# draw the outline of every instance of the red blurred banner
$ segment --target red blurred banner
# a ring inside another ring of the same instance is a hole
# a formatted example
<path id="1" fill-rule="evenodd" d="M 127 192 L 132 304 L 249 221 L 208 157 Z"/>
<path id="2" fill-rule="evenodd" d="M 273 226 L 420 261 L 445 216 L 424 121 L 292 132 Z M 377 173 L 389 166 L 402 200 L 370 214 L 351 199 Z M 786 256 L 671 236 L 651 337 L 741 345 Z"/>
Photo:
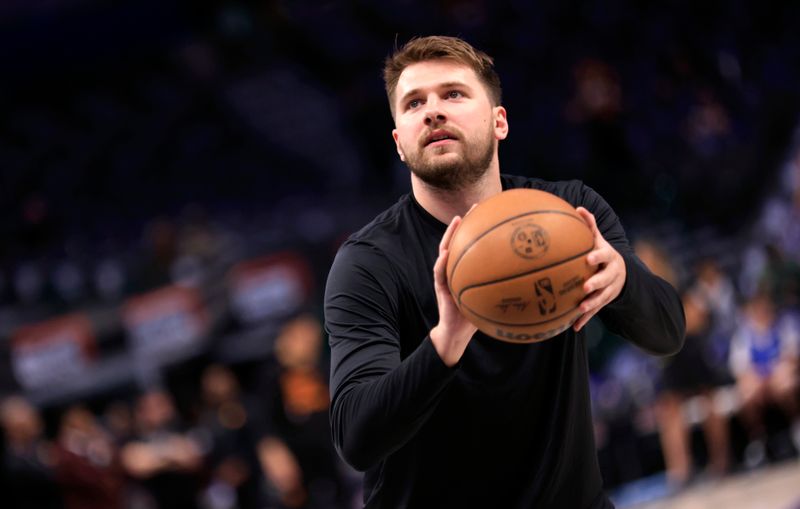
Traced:
<path id="1" fill-rule="evenodd" d="M 130 341 L 130 346 L 134 353 L 141 356 L 150 357 L 157 361 L 164 354 L 178 353 L 195 346 L 207 335 L 209 322 L 201 294 L 197 289 L 177 286 L 170 286 L 130 298 L 123 306 L 122 319 Z"/>
<path id="2" fill-rule="evenodd" d="M 268 320 L 281 318 L 300 310 L 307 304 L 312 292 L 313 284 L 310 266 L 305 258 L 299 253 L 287 251 L 242 262 L 233 267 L 228 274 L 228 282 L 233 312 L 241 322 L 248 325 Z"/>
<path id="3" fill-rule="evenodd" d="M 96 352 L 94 332 L 90 319 L 84 313 L 75 313 L 20 327 L 12 334 L 11 345 L 11 362 L 15 376 L 19 384 L 26 390 L 39 389 L 48 385 L 60 383 L 72 377 L 81 375 L 94 360 Z"/>

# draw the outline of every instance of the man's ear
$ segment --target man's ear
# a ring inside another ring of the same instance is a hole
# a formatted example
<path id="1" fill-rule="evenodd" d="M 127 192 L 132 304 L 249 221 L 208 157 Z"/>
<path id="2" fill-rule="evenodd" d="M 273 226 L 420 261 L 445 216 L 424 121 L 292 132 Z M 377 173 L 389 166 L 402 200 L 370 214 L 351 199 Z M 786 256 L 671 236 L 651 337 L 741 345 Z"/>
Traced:
<path id="1" fill-rule="evenodd" d="M 498 106 L 493 108 L 494 120 L 494 130 L 496 139 L 501 140 L 505 139 L 508 135 L 508 131 L 509 127 L 507 117 L 507 113 L 504 107 Z"/>
<path id="2" fill-rule="evenodd" d="M 405 161 L 405 157 L 402 149 L 400 145 L 399 140 L 398 134 L 396 129 L 392 129 L 392 137 L 395 143 L 397 152 L 401 161 Z"/>

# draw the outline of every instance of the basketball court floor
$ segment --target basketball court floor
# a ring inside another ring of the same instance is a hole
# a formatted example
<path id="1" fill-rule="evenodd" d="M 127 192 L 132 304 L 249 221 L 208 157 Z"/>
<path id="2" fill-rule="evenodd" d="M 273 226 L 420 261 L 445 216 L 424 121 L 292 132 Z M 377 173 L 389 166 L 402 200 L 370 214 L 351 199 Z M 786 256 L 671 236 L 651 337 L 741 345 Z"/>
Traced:
<path id="1" fill-rule="evenodd" d="M 618 509 L 800 509 L 800 460 L 795 459 L 775 465 L 767 466 L 751 472 L 735 474 L 718 481 L 701 483 L 690 487 L 677 494 L 646 502 L 634 502 L 635 494 L 628 494 L 628 502 L 621 500 L 616 502 Z"/>

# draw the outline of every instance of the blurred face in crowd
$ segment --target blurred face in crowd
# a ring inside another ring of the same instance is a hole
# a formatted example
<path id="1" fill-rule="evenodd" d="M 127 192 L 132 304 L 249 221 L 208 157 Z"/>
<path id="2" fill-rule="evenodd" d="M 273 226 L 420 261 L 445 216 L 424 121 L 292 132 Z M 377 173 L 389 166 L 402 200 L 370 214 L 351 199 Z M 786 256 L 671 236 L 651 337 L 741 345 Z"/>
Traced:
<path id="1" fill-rule="evenodd" d="M 90 442 L 97 444 L 99 441 L 106 442 L 108 437 L 96 418 L 89 410 L 76 404 L 76 406 L 69 407 L 62 416 L 58 439 L 63 444 L 69 449 L 74 451 L 83 449 L 86 444 Z"/>
<path id="2" fill-rule="evenodd" d="M 137 404 L 137 423 L 144 432 L 148 432 L 160 429 L 170 424 L 175 417 L 175 409 L 171 399 L 166 393 L 159 391 L 152 391 L 141 396 Z"/>
<path id="3" fill-rule="evenodd" d="M 689 295 L 688 295 L 683 298 L 683 303 L 686 325 L 686 334 L 696 334 L 701 332 L 706 328 L 708 321 L 708 314 L 707 310 L 701 301 Z"/>
<path id="4" fill-rule="evenodd" d="M 62 417 L 62 429 L 65 430 L 72 431 L 72 430 L 85 433 L 90 433 L 94 432 L 97 426 L 96 418 L 90 412 L 84 408 L 79 406 L 73 406 L 66 411 Z"/>
<path id="5" fill-rule="evenodd" d="M 398 153 L 415 176 L 432 187 L 449 191 L 461 189 L 478 181 L 493 165 L 497 165 L 497 142 L 507 136 L 508 127 L 505 109 L 501 106 L 493 106 L 484 86 L 470 67 L 450 60 L 441 59 L 415 63 L 405 68 L 399 78 L 394 96 L 395 128 L 392 133 Z"/>
<path id="6" fill-rule="evenodd" d="M 25 399 L 18 397 L 10 397 L 4 401 L 0 407 L 0 424 L 2 424 L 6 437 L 10 443 L 24 444 L 32 441 L 41 435 L 43 428 L 42 421 L 37 410 L 29 403 Z"/>
<path id="7" fill-rule="evenodd" d="M 309 368 L 314 366 L 318 363 L 322 339 L 321 334 L 321 326 L 315 318 L 308 316 L 295 319 L 288 323 L 283 329 L 276 341 L 275 352 L 279 361 L 283 366 L 291 368 Z"/>
<path id="8" fill-rule="evenodd" d="M 212 405 L 217 405 L 234 398 L 238 395 L 239 389 L 238 381 L 230 370 L 220 365 L 212 365 L 206 369 L 203 375 L 202 380 L 203 395 L 205 400 Z"/>
<path id="9" fill-rule="evenodd" d="M 749 301 L 746 306 L 746 314 L 750 321 L 751 325 L 755 326 L 759 330 L 764 331 L 769 329 L 772 325 L 775 318 L 775 314 L 774 305 L 770 297 L 764 294 L 758 294 Z"/>
<path id="10" fill-rule="evenodd" d="M 106 409 L 104 413 L 104 419 L 111 433 L 118 438 L 123 438 L 129 436 L 133 430 L 133 416 L 130 408 L 125 402 L 119 401 L 114 401 Z"/>
<path id="11" fill-rule="evenodd" d="M 677 278 L 673 269 L 669 261 L 661 248 L 649 241 L 639 239 L 634 245 L 635 253 L 651 272 L 665 280 L 674 286 L 677 286 Z"/>
<path id="12" fill-rule="evenodd" d="M 720 278 L 721 274 L 719 268 L 713 260 L 706 260 L 700 264 L 697 271 L 699 280 L 709 285 L 715 284 Z"/>

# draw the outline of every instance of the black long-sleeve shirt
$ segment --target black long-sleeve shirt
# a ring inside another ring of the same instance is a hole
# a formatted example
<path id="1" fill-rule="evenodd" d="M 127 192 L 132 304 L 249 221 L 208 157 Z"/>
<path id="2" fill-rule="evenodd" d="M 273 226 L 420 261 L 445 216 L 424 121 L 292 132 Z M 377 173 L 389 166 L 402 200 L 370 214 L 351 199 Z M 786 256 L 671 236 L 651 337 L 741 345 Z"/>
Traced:
<path id="1" fill-rule="evenodd" d="M 592 431 L 586 348 L 582 334 L 571 329 L 547 341 L 533 344 L 508 344 L 476 332 L 458 365 L 448 369 L 435 351 L 428 332 L 438 323 L 438 310 L 431 276 L 445 226 L 421 207 L 410 194 L 405 196 L 342 244 L 328 276 L 325 299 L 325 321 L 331 347 L 331 419 L 334 444 L 344 460 L 365 473 L 365 503 L 367 507 L 540 508 L 575 509 L 612 507 L 603 492 Z M 685 321 L 679 298 L 671 286 L 648 271 L 634 255 L 617 216 L 599 195 L 578 181 L 554 182 L 502 175 L 503 188 L 537 188 L 556 194 L 576 207 L 582 205 L 594 214 L 601 234 L 624 258 L 628 275 L 621 295 L 598 313 L 607 328 L 656 355 L 674 353 L 682 345 Z"/>

